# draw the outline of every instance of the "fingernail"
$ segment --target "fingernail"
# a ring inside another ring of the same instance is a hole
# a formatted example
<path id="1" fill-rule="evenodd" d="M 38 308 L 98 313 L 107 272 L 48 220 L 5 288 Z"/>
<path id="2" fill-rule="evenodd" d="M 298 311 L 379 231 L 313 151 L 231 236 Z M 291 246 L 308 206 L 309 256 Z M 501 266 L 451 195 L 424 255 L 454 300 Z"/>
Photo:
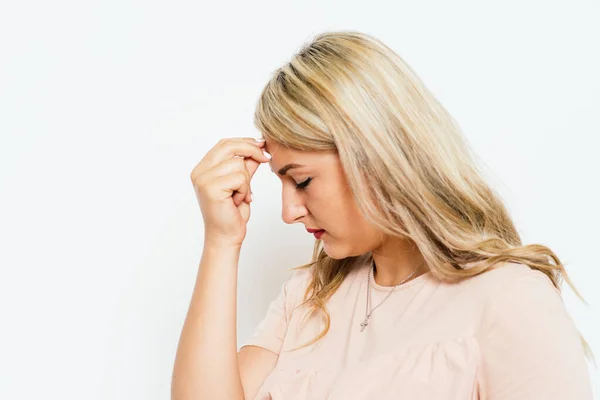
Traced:
<path id="1" fill-rule="evenodd" d="M 272 157 L 268 152 L 264 151 L 263 152 L 263 153 L 265 156 L 266 157 L 270 160 Z"/>
<path id="2" fill-rule="evenodd" d="M 265 142 L 265 139 L 263 138 L 255 138 L 255 141 L 260 142 Z"/>

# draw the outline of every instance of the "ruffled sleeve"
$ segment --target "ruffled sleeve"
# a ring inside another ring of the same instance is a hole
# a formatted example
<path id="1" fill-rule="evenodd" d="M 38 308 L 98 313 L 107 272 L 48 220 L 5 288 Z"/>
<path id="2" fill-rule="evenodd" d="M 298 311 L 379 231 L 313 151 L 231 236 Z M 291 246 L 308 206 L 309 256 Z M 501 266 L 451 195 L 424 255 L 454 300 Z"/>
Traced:
<path id="1" fill-rule="evenodd" d="M 544 273 L 532 269 L 521 274 L 505 286 L 491 304 L 482 322 L 482 328 L 477 337 L 482 355 L 480 377 L 481 399 L 497 400 L 574 399 L 582 400 L 593 399 L 591 382 L 579 334 L 563 303 L 560 293 Z"/>
<path id="2" fill-rule="evenodd" d="M 290 278 L 282 284 L 281 288 L 277 297 L 271 301 L 263 318 L 260 323 L 256 326 L 252 336 L 246 340 L 240 348 L 250 345 L 258 346 L 269 350 L 276 354 L 280 353 L 291 317 L 292 311 L 302 300 L 311 270 L 305 269 L 295 270 Z"/>

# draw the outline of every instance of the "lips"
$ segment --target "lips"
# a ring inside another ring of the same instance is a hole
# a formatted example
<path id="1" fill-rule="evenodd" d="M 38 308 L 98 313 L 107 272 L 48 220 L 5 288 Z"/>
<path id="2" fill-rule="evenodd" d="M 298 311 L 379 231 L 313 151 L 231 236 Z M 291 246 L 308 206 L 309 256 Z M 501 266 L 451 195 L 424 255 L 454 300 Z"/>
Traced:
<path id="1" fill-rule="evenodd" d="M 325 230 L 319 229 L 312 229 L 308 228 L 306 229 L 309 233 L 313 233 L 316 239 L 320 239 L 320 238 L 325 232 Z"/>

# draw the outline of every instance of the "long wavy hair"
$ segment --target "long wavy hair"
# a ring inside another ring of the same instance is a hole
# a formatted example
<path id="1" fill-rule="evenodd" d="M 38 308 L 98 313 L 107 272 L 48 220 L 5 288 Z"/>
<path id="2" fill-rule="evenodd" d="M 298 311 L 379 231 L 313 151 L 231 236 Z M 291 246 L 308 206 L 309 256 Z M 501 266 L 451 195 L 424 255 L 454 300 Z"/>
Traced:
<path id="1" fill-rule="evenodd" d="M 336 150 L 353 194 L 362 213 L 386 234 L 412 241 L 417 245 L 433 275 L 444 282 L 458 282 L 483 273 L 506 262 L 522 263 L 547 275 L 560 292 L 563 277 L 579 298 L 587 304 L 571 282 L 559 257 L 549 248 L 540 244 L 523 245 L 516 228 L 499 196 L 484 180 L 475 162 L 477 158 L 469 148 L 458 124 L 401 57 L 378 39 L 356 30 L 319 33 L 276 72 L 264 88 L 257 102 L 254 123 L 263 136 L 287 148 L 302 151 Z M 325 317 L 326 328 L 315 338 L 299 348 L 315 343 L 328 332 L 331 323 L 326 303 L 355 265 L 364 262 L 370 255 L 333 259 L 325 253 L 321 240 L 316 240 L 311 262 L 292 269 L 315 268 L 304 295 L 304 304 L 312 304 L 310 316 L 319 309 Z M 594 359 L 591 348 L 581 335 L 582 346 L 588 359 Z"/>

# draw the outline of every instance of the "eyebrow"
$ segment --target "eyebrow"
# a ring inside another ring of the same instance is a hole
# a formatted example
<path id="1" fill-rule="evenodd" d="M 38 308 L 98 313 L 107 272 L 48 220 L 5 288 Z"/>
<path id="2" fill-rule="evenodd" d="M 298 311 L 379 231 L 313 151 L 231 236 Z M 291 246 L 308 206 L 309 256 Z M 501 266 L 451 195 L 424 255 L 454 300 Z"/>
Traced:
<path id="1" fill-rule="evenodd" d="M 288 164 L 280 169 L 279 168 L 278 174 L 282 176 L 286 174 L 288 170 L 296 168 L 304 167 L 304 165 L 297 164 L 293 163 L 289 164 Z"/>

